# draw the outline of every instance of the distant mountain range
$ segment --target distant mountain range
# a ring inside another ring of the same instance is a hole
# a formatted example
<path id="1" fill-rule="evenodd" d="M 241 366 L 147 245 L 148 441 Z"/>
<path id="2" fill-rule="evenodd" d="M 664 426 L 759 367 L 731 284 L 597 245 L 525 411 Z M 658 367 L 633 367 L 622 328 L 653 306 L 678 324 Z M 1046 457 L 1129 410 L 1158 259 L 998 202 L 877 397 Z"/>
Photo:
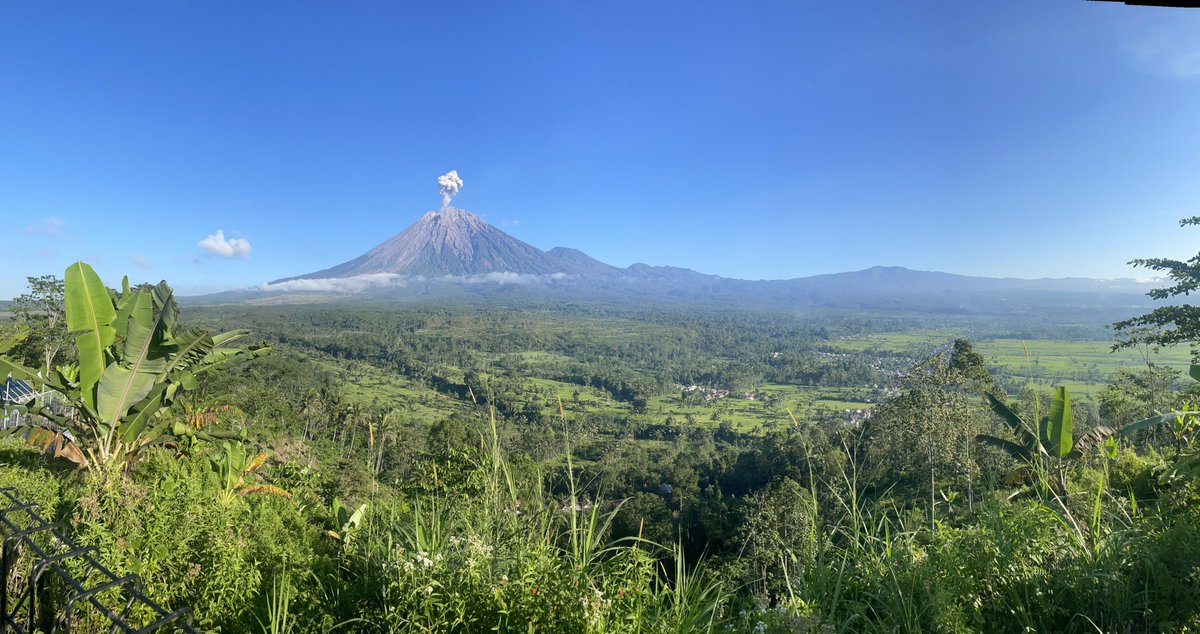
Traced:
<path id="1" fill-rule="evenodd" d="M 358 257 L 323 270 L 274 281 L 254 289 L 214 295 L 211 300 L 310 301 L 302 297 L 315 294 L 378 297 L 435 297 L 445 295 L 529 295 L 652 301 L 701 302 L 719 305 L 784 307 L 901 308 L 957 312 L 1013 312 L 1039 305 L 1093 307 L 1133 307 L 1147 304 L 1144 294 L 1152 285 L 1130 279 L 1051 278 L 1033 279 L 975 277 L 879 265 L 862 271 L 819 275 L 785 280 L 742 280 L 704 274 L 684 268 L 638 264 L 619 269 L 572 248 L 558 247 L 545 251 L 514 238 L 468 211 L 450 208 L 427 213 L 407 229 Z"/>

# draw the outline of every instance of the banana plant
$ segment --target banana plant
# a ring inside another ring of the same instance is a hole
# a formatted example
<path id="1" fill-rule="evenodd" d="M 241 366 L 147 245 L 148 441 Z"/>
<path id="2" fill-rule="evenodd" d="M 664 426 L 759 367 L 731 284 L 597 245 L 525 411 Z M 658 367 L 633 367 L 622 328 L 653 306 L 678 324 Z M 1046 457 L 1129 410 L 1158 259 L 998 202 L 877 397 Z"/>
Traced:
<path id="1" fill-rule="evenodd" d="M 245 446 L 240 442 L 234 442 L 226 440 L 220 446 L 221 451 L 214 457 L 210 457 L 211 466 L 220 478 L 226 500 L 231 500 L 236 496 L 244 496 L 252 494 L 267 494 L 290 498 L 290 493 L 281 488 L 268 484 L 247 482 L 266 462 L 269 456 L 266 452 L 261 452 L 249 458 Z"/>
<path id="2" fill-rule="evenodd" d="M 198 330 L 173 332 L 179 310 L 171 288 L 164 281 L 153 287 L 131 288 L 126 277 L 119 292 L 107 289 L 90 265 L 77 261 L 65 271 L 66 326 L 75 339 L 79 363 L 45 372 L 34 371 L 0 355 L 0 373 L 40 385 L 59 393 L 72 408 L 65 415 L 38 404 L 29 409 L 47 420 L 43 426 L 62 436 L 59 440 L 79 446 L 80 466 L 109 473 L 129 468 L 148 444 L 167 440 L 178 434 L 201 436 L 205 433 L 174 423 L 169 415 L 176 400 L 183 392 L 197 388 L 203 375 L 245 360 L 270 354 L 270 347 L 264 344 L 236 348 L 228 345 L 250 334 L 247 330 L 235 330 L 214 335 Z"/>
<path id="3" fill-rule="evenodd" d="M 976 441 L 1001 449 L 1028 468 L 1035 482 L 1048 481 L 1057 496 L 1066 496 L 1065 470 L 1070 461 L 1080 458 L 1097 447 L 1107 456 L 1115 458 L 1117 449 L 1115 437 L 1125 437 L 1135 432 L 1169 423 L 1182 434 L 1194 429 L 1196 418 L 1200 413 L 1189 407 L 1182 411 L 1174 411 L 1150 417 L 1116 429 L 1105 426 L 1095 427 L 1078 438 L 1074 438 L 1069 394 L 1066 388 L 1060 386 L 1055 390 L 1049 414 L 1040 421 L 1036 429 L 993 395 L 985 394 L 991 408 L 1007 425 L 1017 438 L 1016 442 L 986 434 L 977 434 Z M 1191 375 L 1200 380 L 1200 366 L 1192 366 Z"/>
<path id="4" fill-rule="evenodd" d="M 339 498 L 334 498 L 330 510 L 330 518 L 337 530 L 326 530 L 325 535 L 343 544 L 349 544 L 362 523 L 367 507 L 366 503 L 361 504 L 357 509 L 351 512 L 348 507 L 343 507 Z"/>
<path id="5" fill-rule="evenodd" d="M 1169 485 L 1179 482 L 1200 480 L 1200 450 L 1197 446 L 1197 441 L 1200 434 L 1200 405 L 1187 401 L 1181 410 L 1146 419 L 1122 428 L 1123 432 L 1133 432 L 1161 425 L 1167 425 L 1175 445 L 1175 459 L 1159 478 L 1160 485 Z M 1192 364 L 1188 374 L 1195 380 L 1200 381 L 1200 365 Z"/>
<path id="6" fill-rule="evenodd" d="M 181 406 L 175 408 L 171 415 L 175 421 L 172 425 L 172 433 L 175 452 L 179 455 L 193 455 L 199 450 L 201 441 L 215 442 L 219 439 L 234 438 L 245 439 L 245 434 L 215 431 L 207 428 L 214 425 L 234 421 L 245 422 L 246 414 L 238 408 L 226 405 L 197 407 L 187 402 L 181 402 Z"/>
<path id="7" fill-rule="evenodd" d="M 1182 454 L 1194 448 L 1200 428 L 1200 407 L 1190 402 L 1184 404 L 1182 409 L 1149 417 L 1122 427 L 1117 433 L 1122 436 L 1127 436 L 1136 432 L 1156 427 L 1162 425 L 1168 425 L 1174 441 L 1177 453 Z M 1189 375 L 1193 380 L 1200 381 L 1200 364 L 1192 364 L 1189 369 Z"/>
<path id="8" fill-rule="evenodd" d="M 1177 454 L 1182 454 L 1195 447 L 1198 432 L 1200 432 L 1200 407 L 1190 402 L 1185 402 L 1181 410 L 1145 419 L 1122 428 L 1122 433 L 1129 433 L 1162 425 L 1166 425 L 1171 435 Z M 1191 366 L 1196 370 L 1199 366 Z"/>
<path id="9" fill-rule="evenodd" d="M 1104 442 L 1116 432 L 1112 428 L 1101 426 L 1092 429 L 1078 438 L 1074 437 L 1070 398 L 1066 387 L 1061 386 L 1056 388 L 1048 415 L 1042 418 L 1036 428 L 1025 421 L 1010 408 L 990 393 L 984 393 L 991 408 L 1007 425 L 1017 438 L 1016 442 L 987 434 L 976 435 L 976 441 L 1003 450 L 1028 468 L 1035 482 L 1048 482 L 1056 496 L 1066 496 L 1065 468 L 1069 460 L 1077 459 Z"/>

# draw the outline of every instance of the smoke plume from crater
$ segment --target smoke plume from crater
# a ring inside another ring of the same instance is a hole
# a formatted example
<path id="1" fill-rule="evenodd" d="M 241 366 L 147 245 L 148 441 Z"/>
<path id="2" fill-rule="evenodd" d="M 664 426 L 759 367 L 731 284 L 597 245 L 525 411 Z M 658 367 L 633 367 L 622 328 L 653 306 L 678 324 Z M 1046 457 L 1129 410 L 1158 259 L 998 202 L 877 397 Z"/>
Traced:
<path id="1" fill-rule="evenodd" d="M 463 186 L 464 182 L 459 176 L 456 170 L 452 170 L 447 173 L 438 177 L 437 181 L 442 195 L 442 209 L 448 208 L 452 198 Z"/>

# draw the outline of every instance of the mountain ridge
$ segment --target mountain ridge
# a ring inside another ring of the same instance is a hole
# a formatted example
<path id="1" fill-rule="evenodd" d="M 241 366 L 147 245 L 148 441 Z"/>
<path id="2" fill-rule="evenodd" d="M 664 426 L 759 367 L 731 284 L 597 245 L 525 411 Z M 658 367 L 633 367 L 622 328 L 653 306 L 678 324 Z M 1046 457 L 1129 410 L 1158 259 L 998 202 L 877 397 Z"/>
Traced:
<path id="1" fill-rule="evenodd" d="M 622 269 L 596 259 L 581 250 L 560 246 L 544 251 L 507 234 L 469 211 L 450 207 L 427 213 L 407 228 L 354 259 L 307 274 L 275 280 L 260 289 L 306 290 L 306 285 L 285 283 L 311 279 L 308 290 L 327 292 L 338 285 L 315 282 L 319 280 L 352 280 L 374 275 L 389 280 L 447 281 L 460 278 L 474 282 L 519 283 L 549 283 L 614 292 L 739 295 L 755 292 L 775 293 L 785 297 L 810 298 L 835 293 L 917 294 L 1034 291 L 1133 294 L 1144 293 L 1150 285 L 1131 279 L 1103 280 L 1091 278 L 993 278 L 879 265 L 858 271 L 831 273 L 777 280 L 744 280 L 697 272 L 687 268 L 636 263 Z M 372 284 L 360 285 L 358 292 L 379 288 Z"/>

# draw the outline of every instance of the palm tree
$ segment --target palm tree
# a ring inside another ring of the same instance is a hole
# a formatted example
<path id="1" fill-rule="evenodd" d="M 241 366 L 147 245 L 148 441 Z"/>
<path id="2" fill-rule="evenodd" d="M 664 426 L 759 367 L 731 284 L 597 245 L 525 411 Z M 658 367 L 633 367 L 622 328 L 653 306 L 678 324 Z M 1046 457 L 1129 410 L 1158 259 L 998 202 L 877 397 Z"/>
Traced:
<path id="1" fill-rule="evenodd" d="M 400 410 L 392 409 L 385 414 L 371 429 L 371 435 L 372 455 L 369 460 L 369 464 L 377 480 L 382 469 L 384 453 L 387 446 L 394 445 L 398 440 L 400 425 Z"/>

